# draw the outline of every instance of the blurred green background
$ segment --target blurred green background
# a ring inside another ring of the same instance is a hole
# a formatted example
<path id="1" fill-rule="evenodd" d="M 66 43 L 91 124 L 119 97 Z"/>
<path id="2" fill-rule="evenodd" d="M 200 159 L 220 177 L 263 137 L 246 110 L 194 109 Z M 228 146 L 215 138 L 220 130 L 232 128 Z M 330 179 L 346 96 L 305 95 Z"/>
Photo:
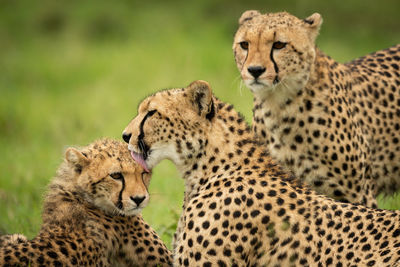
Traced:
<path id="1" fill-rule="evenodd" d="M 44 0 L 40 1 L 22 0 L 0 0 L 0 226 L 0 233 L 20 232 L 32 238 L 39 230 L 42 198 L 49 180 L 54 174 L 63 157 L 63 151 L 70 145 L 84 145 L 100 137 L 106 136 L 120 138 L 122 130 L 135 115 L 138 103 L 152 92 L 164 88 L 185 86 L 194 80 L 201 79 L 209 81 L 214 89 L 215 94 L 224 100 L 230 102 L 251 121 L 252 97 L 242 84 L 232 56 L 231 45 L 238 19 L 244 10 L 257 9 L 263 12 L 287 11 L 303 18 L 315 12 L 322 14 L 324 21 L 317 43 L 322 50 L 340 62 L 344 62 L 371 52 L 391 46 L 400 41 L 399 0 L 306 1 L 273 0 L 253 1 L 208 0 L 204 1 L 112 1 Z M 180 211 L 183 194 L 183 183 L 172 164 L 164 161 L 154 169 L 154 176 L 150 187 L 151 203 L 144 211 L 144 217 L 162 236 L 168 246 Z M 400 208 L 400 197 L 380 197 L 380 207 L 393 209 Z"/>

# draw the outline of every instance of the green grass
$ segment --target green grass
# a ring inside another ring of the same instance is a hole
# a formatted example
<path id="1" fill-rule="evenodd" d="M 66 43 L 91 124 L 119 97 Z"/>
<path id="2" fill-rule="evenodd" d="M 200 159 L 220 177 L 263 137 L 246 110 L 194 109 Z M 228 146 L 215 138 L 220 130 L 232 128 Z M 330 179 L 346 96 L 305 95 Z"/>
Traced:
<path id="1" fill-rule="evenodd" d="M 122 130 L 135 115 L 138 103 L 149 94 L 160 89 L 172 87 L 182 87 L 197 79 L 202 79 L 210 82 L 217 96 L 226 101 L 230 102 L 250 120 L 251 116 L 252 98 L 247 89 L 240 85 L 240 78 L 233 59 L 231 44 L 240 14 L 247 9 L 258 9 L 262 11 L 287 11 L 303 18 L 315 12 L 320 12 L 325 20 L 317 43 L 326 53 L 343 62 L 376 50 L 388 47 L 399 42 L 400 30 L 398 16 L 400 5 L 397 0 L 380 1 L 378 6 L 374 0 L 340 1 L 277 1 L 187 1 L 54 1 L 46 0 L 39 2 L 24 0 L 18 1 L 6 0 L 0 2 L 0 170 L 0 232 L 9 233 L 19 232 L 31 237 L 37 233 L 41 222 L 40 216 L 42 200 L 48 182 L 54 174 L 63 156 L 63 151 L 70 145 L 83 145 L 103 136 L 120 138 Z M 171 162 L 164 162 L 155 168 L 150 188 L 151 202 L 143 213 L 145 218 L 162 236 L 168 246 L 180 211 L 183 195 L 183 183 Z M 396 197 L 380 198 L 380 207 L 396 209 L 400 207 L 400 199 Z"/>

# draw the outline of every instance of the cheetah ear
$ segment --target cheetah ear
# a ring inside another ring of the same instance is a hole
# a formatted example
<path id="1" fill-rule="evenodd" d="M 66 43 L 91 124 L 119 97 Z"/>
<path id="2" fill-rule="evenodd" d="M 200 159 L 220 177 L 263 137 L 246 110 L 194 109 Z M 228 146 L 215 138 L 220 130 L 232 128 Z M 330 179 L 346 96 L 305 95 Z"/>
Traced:
<path id="1" fill-rule="evenodd" d="M 203 116 L 207 118 L 210 122 L 215 115 L 215 109 L 213 99 L 212 91 L 210 85 L 205 81 L 199 80 L 191 83 L 187 88 L 188 94 L 191 102 L 195 110 L 198 112 L 199 116 Z"/>
<path id="2" fill-rule="evenodd" d="M 320 14 L 319 13 L 315 13 L 308 17 L 303 20 L 306 27 L 310 29 L 311 31 L 311 37 L 313 41 L 314 41 L 317 36 L 319 32 L 319 30 L 322 24 L 323 20 Z"/>
<path id="3" fill-rule="evenodd" d="M 65 153 L 65 157 L 66 161 L 73 165 L 75 167 L 75 171 L 79 173 L 81 173 L 83 167 L 87 166 L 89 163 L 89 159 L 81 152 L 74 148 L 71 147 L 67 149 Z"/>
<path id="4" fill-rule="evenodd" d="M 250 20 L 254 17 L 262 14 L 259 11 L 255 10 L 248 10 L 243 13 L 239 19 L 239 25 L 241 25 L 246 21 Z"/>

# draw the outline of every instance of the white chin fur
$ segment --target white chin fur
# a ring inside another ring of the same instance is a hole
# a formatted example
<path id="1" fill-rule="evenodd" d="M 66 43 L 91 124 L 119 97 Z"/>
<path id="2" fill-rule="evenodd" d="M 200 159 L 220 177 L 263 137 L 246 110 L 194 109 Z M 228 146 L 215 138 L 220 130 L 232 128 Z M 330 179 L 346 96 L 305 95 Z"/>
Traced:
<path id="1" fill-rule="evenodd" d="M 169 159 L 174 162 L 175 165 L 179 165 L 180 162 L 179 157 L 175 150 L 175 146 L 172 144 L 166 144 L 168 145 L 163 145 L 159 147 L 155 146 L 151 147 L 150 151 L 151 151 L 146 161 L 147 165 L 148 165 L 149 169 L 151 169 L 157 165 L 158 163 L 164 159 Z"/>
<path id="2" fill-rule="evenodd" d="M 142 208 L 137 208 L 137 209 L 126 211 L 123 212 L 125 216 L 134 216 L 140 214 L 142 210 Z"/>
<path id="3" fill-rule="evenodd" d="M 268 98 L 274 101 L 279 103 L 288 99 L 294 96 L 304 87 L 308 80 L 303 78 L 301 74 L 295 74 L 290 77 L 286 77 L 278 83 L 274 85 L 265 81 L 259 81 L 259 83 L 255 83 L 254 80 L 244 80 L 246 85 L 252 92 L 255 96 L 264 99 Z M 273 92 L 278 92 L 277 94 Z M 270 97 L 275 96 L 272 98 Z"/>
<path id="4" fill-rule="evenodd" d="M 251 90 L 253 94 L 261 95 L 266 93 L 272 90 L 274 88 L 270 85 L 268 85 L 263 82 L 254 83 L 256 82 L 253 80 L 244 80 L 245 83 L 247 87 Z"/>

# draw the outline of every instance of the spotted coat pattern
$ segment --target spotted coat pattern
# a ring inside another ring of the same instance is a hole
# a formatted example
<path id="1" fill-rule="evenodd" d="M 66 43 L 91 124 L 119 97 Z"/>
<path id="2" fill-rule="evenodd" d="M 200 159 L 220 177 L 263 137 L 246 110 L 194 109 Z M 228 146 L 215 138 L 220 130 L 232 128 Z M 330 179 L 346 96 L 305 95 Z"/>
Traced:
<path id="1" fill-rule="evenodd" d="M 144 100 L 139 107 L 139 113 L 129 124 L 124 131 L 124 136 L 129 135 L 129 147 L 134 153 L 142 154 L 145 163 L 151 168 L 164 158 L 172 159 L 185 181 L 185 196 L 183 209 L 176 235 L 174 251 L 174 265 L 180 266 L 396 266 L 400 259 L 400 212 L 374 209 L 358 205 L 337 202 L 323 195 L 319 195 L 301 183 L 277 164 L 253 138 L 253 134 L 243 118 L 231 106 L 220 101 L 213 96 L 207 82 L 197 81 L 185 88 L 158 92 Z"/>
<path id="2" fill-rule="evenodd" d="M 8 235 L 0 238 L 0 266 L 140 266 L 172 266 L 172 256 L 160 238 L 142 218 L 140 214 L 134 215 L 124 207 L 129 205 L 122 200 L 123 205 L 111 210 L 108 205 L 97 206 L 101 203 L 106 203 L 114 191 L 133 194 L 139 194 L 129 186 L 137 188 L 146 188 L 151 174 L 142 177 L 143 170 L 133 162 L 125 145 L 118 141 L 103 139 L 79 150 L 71 148 L 67 150 L 65 162 L 61 164 L 56 176 L 50 184 L 44 204 L 42 217 L 43 223 L 38 235 L 31 240 L 27 240 L 23 235 Z M 134 179 L 139 176 L 140 184 Z"/>
<path id="3" fill-rule="evenodd" d="M 247 11 L 242 16 L 233 47 L 237 65 L 246 84 L 254 94 L 253 129 L 259 139 L 265 142 L 273 157 L 317 191 L 344 202 L 359 203 L 376 208 L 376 196 L 381 192 L 389 194 L 398 190 L 400 185 L 400 94 L 400 45 L 371 54 L 346 64 L 341 64 L 322 53 L 314 43 L 323 19 L 316 13 L 303 21 L 287 13 L 270 13 L 262 15 L 255 11 Z M 255 66 L 266 68 L 263 74 L 254 71 Z"/>

